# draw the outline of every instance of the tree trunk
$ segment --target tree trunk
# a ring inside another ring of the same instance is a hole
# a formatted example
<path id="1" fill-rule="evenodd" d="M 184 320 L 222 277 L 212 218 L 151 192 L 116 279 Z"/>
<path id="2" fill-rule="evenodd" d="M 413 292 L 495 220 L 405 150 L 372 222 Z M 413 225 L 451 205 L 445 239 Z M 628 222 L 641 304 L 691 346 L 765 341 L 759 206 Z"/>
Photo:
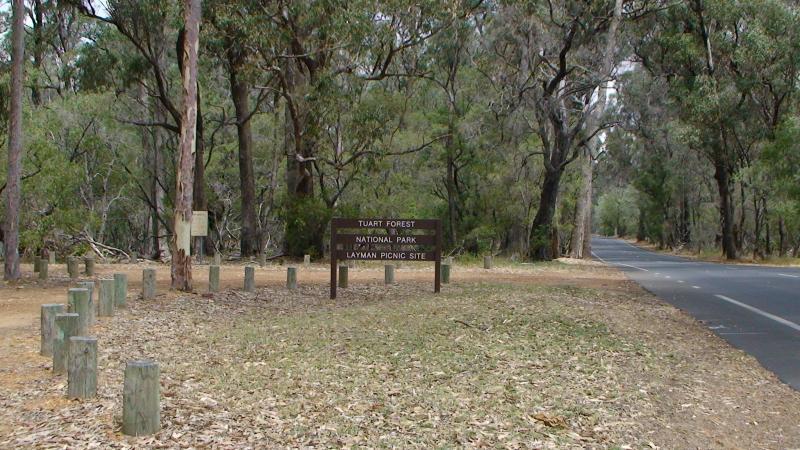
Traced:
<path id="1" fill-rule="evenodd" d="M 734 235 L 734 213 L 732 201 L 732 195 L 730 187 L 730 174 L 727 165 L 722 156 L 717 154 L 714 162 L 715 170 L 714 176 L 717 183 L 720 205 L 720 209 L 723 257 L 733 261 L 737 256 L 736 245 Z"/>
<path id="2" fill-rule="evenodd" d="M 42 96 L 39 77 L 43 61 L 44 51 L 44 34 L 43 30 L 44 24 L 44 14 L 42 0 L 35 0 L 33 3 L 33 16 L 32 25 L 34 41 L 33 50 L 33 66 L 36 70 L 36 77 L 31 84 L 31 98 L 33 105 L 38 106 L 42 105 Z"/>
<path id="3" fill-rule="evenodd" d="M 571 250 L 570 257 L 591 259 L 591 241 L 593 181 L 593 156 L 601 145 L 599 136 L 595 136 L 588 144 L 586 154 L 582 156 L 581 167 L 583 182 L 577 205 L 576 219 L 571 241 Z M 622 0 L 616 0 L 612 20 L 608 32 L 603 56 L 602 73 L 611 76 L 614 66 L 614 55 L 616 48 L 617 34 L 622 14 Z M 589 133 L 593 133 L 598 125 L 606 107 L 608 95 L 608 83 L 604 83 L 599 86 L 597 103 L 587 119 L 584 129 Z"/>
<path id="4" fill-rule="evenodd" d="M 455 149 L 454 150 L 455 138 L 454 140 L 455 127 L 451 119 L 448 129 L 448 135 L 445 141 L 446 161 L 446 176 L 445 185 L 447 194 L 448 210 L 448 228 L 447 245 L 452 248 L 455 247 L 457 240 L 457 234 L 459 218 L 459 198 L 456 183 L 456 163 L 454 155 Z"/>
<path id="5" fill-rule="evenodd" d="M 552 239 L 553 220 L 555 215 L 560 179 L 563 173 L 563 169 L 557 168 L 554 170 L 546 170 L 540 197 L 539 208 L 533 222 L 530 239 L 529 256 L 535 260 L 551 260 L 557 256 L 553 250 Z"/>
<path id="6" fill-rule="evenodd" d="M 166 141 L 164 134 L 164 130 L 159 127 L 155 127 L 153 131 L 154 135 L 153 142 L 151 166 L 151 178 L 150 193 L 153 206 L 151 213 L 151 237 L 152 241 L 151 255 L 154 260 L 161 260 L 163 256 L 162 252 L 165 247 L 162 242 L 161 231 L 160 215 L 164 208 L 164 200 L 165 194 L 162 183 L 165 179 L 162 175 L 164 171 L 163 156 L 163 147 Z M 160 102 L 154 100 L 155 118 L 156 121 L 166 121 L 166 114 L 163 107 Z"/>
<path id="7" fill-rule="evenodd" d="M 183 97 L 178 163 L 176 173 L 176 183 L 174 217 L 173 252 L 171 271 L 172 288 L 185 291 L 192 291 L 191 254 L 191 227 L 193 196 L 193 168 L 194 164 L 193 153 L 196 147 L 197 119 L 197 83 L 200 9 L 200 0 L 186 0 L 184 7 L 184 19 L 186 34 L 183 53 L 183 73 L 182 77 Z"/>
<path id="8" fill-rule="evenodd" d="M 4 230 L 4 253 L 5 257 L 4 272 L 4 280 L 16 280 L 20 277 L 19 256 L 19 213 L 21 197 L 21 178 L 22 142 L 22 95 L 24 72 L 24 18 L 25 10 L 23 0 L 12 0 L 13 13 L 12 36 L 12 55 L 8 152 L 8 170 L 6 184 L 6 204 Z"/>
<path id="9" fill-rule="evenodd" d="M 238 155 L 241 196 L 241 221 L 240 250 L 243 257 L 255 255 L 261 251 L 260 234 L 256 214 L 256 204 L 252 133 L 250 128 L 249 85 L 238 74 L 239 66 L 230 60 L 229 74 L 232 99 L 235 107 L 238 142 Z"/>
<path id="10" fill-rule="evenodd" d="M 786 253 L 786 233 L 784 221 L 783 217 L 779 217 L 778 222 L 779 243 L 778 248 L 779 257 L 784 257 Z"/>

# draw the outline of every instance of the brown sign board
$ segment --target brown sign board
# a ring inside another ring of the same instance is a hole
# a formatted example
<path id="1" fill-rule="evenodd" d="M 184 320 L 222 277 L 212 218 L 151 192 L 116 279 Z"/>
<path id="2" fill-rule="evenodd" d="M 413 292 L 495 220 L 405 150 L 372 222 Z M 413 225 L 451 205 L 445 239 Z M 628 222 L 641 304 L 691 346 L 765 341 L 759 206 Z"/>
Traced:
<path id="1" fill-rule="evenodd" d="M 331 286 L 330 299 L 336 299 L 338 261 L 355 260 L 423 261 L 435 261 L 434 292 L 439 293 L 440 287 L 442 233 L 440 219 L 382 219 L 378 218 L 350 219 L 334 218 L 331 222 Z"/>

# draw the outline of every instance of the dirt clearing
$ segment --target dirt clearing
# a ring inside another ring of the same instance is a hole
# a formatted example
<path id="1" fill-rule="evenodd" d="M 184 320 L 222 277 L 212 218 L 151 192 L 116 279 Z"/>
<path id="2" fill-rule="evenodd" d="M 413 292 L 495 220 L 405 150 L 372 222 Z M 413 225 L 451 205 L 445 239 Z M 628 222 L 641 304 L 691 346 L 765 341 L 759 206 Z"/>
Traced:
<path id="1" fill-rule="evenodd" d="M 383 287 L 381 267 L 367 264 L 351 270 L 351 288 L 341 290 L 336 301 L 327 300 L 329 271 L 322 264 L 300 269 L 300 290 L 285 291 L 285 269 L 277 265 L 257 270 L 258 293 L 246 294 L 236 291 L 242 281 L 242 266 L 225 266 L 221 284 L 229 289 L 210 298 L 204 296 L 206 269 L 196 271 L 198 295 L 167 293 L 168 269 L 159 267 L 161 295 L 154 301 L 137 300 L 142 266 L 101 266 L 99 276 L 127 270 L 132 287 L 129 308 L 101 321 L 91 333 L 99 338 L 99 398 L 82 402 L 63 400 L 66 378 L 50 374 L 50 360 L 38 356 L 38 303 L 64 301 L 68 280 L 55 268 L 56 279 L 41 287 L 35 283 L 0 290 L 3 344 L 0 354 L 0 447 L 166 447 L 210 446 L 225 448 L 308 446 L 327 447 L 379 447 L 644 448 L 788 448 L 800 446 L 800 396 L 744 354 L 732 348 L 684 314 L 660 302 L 623 278 L 620 272 L 600 265 L 555 263 L 539 265 L 505 265 L 491 271 L 456 265 L 451 285 L 444 285 L 442 295 L 433 295 L 431 268 L 406 264 L 397 273 L 398 285 Z M 122 372 L 125 361 L 143 356 L 159 360 L 162 370 L 162 431 L 153 437 L 130 438 L 120 435 Z"/>

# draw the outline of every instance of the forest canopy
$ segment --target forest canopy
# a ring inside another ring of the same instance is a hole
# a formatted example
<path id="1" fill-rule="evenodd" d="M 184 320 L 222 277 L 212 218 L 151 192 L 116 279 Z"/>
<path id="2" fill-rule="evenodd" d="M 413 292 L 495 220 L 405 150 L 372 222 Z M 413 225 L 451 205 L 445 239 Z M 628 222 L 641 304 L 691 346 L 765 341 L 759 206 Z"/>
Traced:
<path id="1" fill-rule="evenodd" d="M 442 218 L 447 254 L 507 254 L 537 260 L 562 256 L 591 257 L 591 233 L 633 236 L 663 248 L 714 249 L 729 258 L 797 254 L 800 243 L 800 114 L 798 110 L 800 7 L 790 0 L 605 0 L 552 2 L 543 0 L 306 1 L 160 0 L 20 0 L 24 9 L 24 78 L 21 103 L 22 134 L 19 208 L 19 254 L 31 256 L 49 248 L 62 255 L 95 252 L 105 257 L 137 254 L 156 259 L 173 258 L 177 198 L 190 201 L 192 210 L 209 212 L 209 237 L 192 243 L 194 252 L 258 255 L 325 256 L 331 217 Z M 7 167 L 12 125 L 12 1 L 0 7 L 0 156 Z M 196 64 L 191 58 L 194 37 L 189 4 L 197 3 L 199 39 Z M 180 186 L 181 166 L 191 171 L 191 199 Z"/>

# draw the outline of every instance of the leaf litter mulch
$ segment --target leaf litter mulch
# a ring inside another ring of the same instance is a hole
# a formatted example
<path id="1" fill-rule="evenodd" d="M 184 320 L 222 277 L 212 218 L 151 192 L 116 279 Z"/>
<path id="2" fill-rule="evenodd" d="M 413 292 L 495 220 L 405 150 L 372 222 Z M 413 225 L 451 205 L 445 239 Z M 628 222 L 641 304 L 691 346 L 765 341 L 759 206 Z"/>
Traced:
<path id="1" fill-rule="evenodd" d="M 72 401 L 64 399 L 66 378 L 50 374 L 50 360 L 38 356 L 37 329 L 32 327 L 0 353 L 0 448 L 144 448 L 202 447 L 225 448 L 343 447 L 670 448 L 790 448 L 800 446 L 800 396 L 758 365 L 753 359 L 734 349 L 682 313 L 652 298 L 610 269 L 594 266 L 566 269 L 553 266 L 543 270 L 565 275 L 563 285 L 477 281 L 464 277 L 435 297 L 428 282 L 405 282 L 388 287 L 375 283 L 354 283 L 335 301 L 327 300 L 327 284 L 306 284 L 293 293 L 277 287 L 262 288 L 254 295 L 229 290 L 215 295 L 166 295 L 151 301 L 129 300 L 129 307 L 95 327 L 92 334 L 99 338 L 99 392 L 96 400 Z M 126 360 L 149 357 L 161 363 L 162 431 L 150 437 L 130 438 L 120 433 L 122 374 Z M 591 271 L 615 282 L 608 288 L 570 286 L 569 273 Z"/>

